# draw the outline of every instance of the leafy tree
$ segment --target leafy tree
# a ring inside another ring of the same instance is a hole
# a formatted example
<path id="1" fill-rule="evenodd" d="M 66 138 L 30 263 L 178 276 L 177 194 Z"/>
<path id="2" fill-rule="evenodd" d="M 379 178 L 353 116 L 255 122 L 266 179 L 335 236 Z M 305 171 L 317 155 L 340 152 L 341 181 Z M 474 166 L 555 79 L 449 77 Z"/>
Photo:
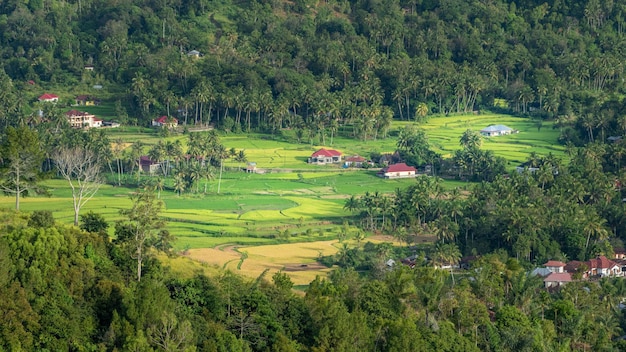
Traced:
<path id="1" fill-rule="evenodd" d="M 1 186 L 5 193 L 15 194 L 15 207 L 18 211 L 20 207 L 20 198 L 25 194 L 36 189 L 36 183 L 43 156 L 42 149 L 36 132 L 27 127 L 17 127 L 19 128 L 7 127 L 0 149 L 2 158 L 2 178 L 3 182 Z"/>
<path id="2" fill-rule="evenodd" d="M 28 223 L 28 227 L 41 228 L 47 228 L 55 226 L 55 221 L 52 212 L 47 210 L 43 211 L 39 210 L 33 212 L 30 216 Z"/>
<path id="3" fill-rule="evenodd" d="M 119 213 L 127 219 L 116 228 L 116 242 L 129 248 L 132 258 L 136 260 L 137 264 L 136 275 L 139 282 L 142 276 L 142 266 L 143 262 L 150 254 L 150 248 L 160 241 L 165 234 L 161 231 L 165 225 L 165 221 L 160 218 L 159 213 L 162 209 L 163 203 L 156 199 L 153 191 L 149 189 L 145 189 L 130 197 L 133 205 L 130 209 L 121 209 Z"/>
<path id="4" fill-rule="evenodd" d="M 80 215 L 81 222 L 80 226 L 81 230 L 93 233 L 105 233 L 109 225 L 101 214 L 98 214 L 92 211 L 90 211 L 85 214 Z"/>

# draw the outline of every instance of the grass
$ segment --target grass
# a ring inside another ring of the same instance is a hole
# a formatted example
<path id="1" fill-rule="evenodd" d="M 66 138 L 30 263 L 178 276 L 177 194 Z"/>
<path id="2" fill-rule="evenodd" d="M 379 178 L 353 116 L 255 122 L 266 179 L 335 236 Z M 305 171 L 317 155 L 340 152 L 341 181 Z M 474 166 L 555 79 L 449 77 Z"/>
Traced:
<path id="1" fill-rule="evenodd" d="M 165 259 L 174 271 L 211 271 L 221 267 L 240 271 L 246 275 L 257 276 L 266 268 L 282 271 L 287 264 L 305 264 L 313 262 L 320 252 L 335 251 L 336 235 L 344 219 L 351 214 L 343 209 L 347 197 L 375 191 L 389 193 L 415 183 L 413 179 L 385 180 L 375 176 L 375 171 L 342 169 L 338 166 L 318 166 L 305 163 L 308 157 L 319 145 L 289 143 L 294 131 L 285 131 L 281 140 L 258 134 L 221 136 L 221 140 L 227 148 L 244 149 L 249 161 L 257 162 L 258 167 L 269 170 L 264 174 L 248 174 L 236 170 L 243 164 L 228 160 L 221 184 L 221 193 L 217 194 L 217 180 L 209 182 L 207 194 L 177 196 L 171 188 L 164 190 L 161 196 L 165 206 L 162 216 L 168 220 L 168 229 L 177 239 L 174 249 L 198 254 L 206 264 L 202 265 L 185 259 Z M 564 148 L 557 145 L 558 132 L 547 122 L 539 131 L 531 120 L 502 115 L 487 114 L 440 117 L 433 117 L 423 126 L 434 149 L 447 157 L 460 148 L 458 138 L 468 128 L 479 130 L 491 124 L 504 124 L 519 130 L 518 134 L 483 139 L 483 147 L 508 160 L 511 169 L 527 159 L 531 152 L 541 155 L 551 152 L 560 157 L 564 156 Z M 58 221 L 70 224 L 73 220 L 71 192 L 64 180 L 47 180 L 41 184 L 50 190 L 50 197 L 28 197 L 21 200 L 22 211 L 51 210 Z M 102 214 L 111 225 L 122 219 L 118 210 L 130 208 L 131 204 L 129 197 L 136 189 L 103 185 L 96 196 L 85 205 L 81 212 L 93 211 Z M 396 137 L 363 142 L 338 136 L 330 148 L 338 149 L 346 155 L 392 152 L 395 148 Z M 140 141 L 149 146 L 161 140 L 180 140 L 186 146 L 187 136 L 178 134 L 162 138 L 155 130 L 134 127 L 106 130 L 111 140 L 121 139 L 128 143 Z M 316 268 L 288 272 L 297 285 L 308 283 L 316 276 L 328 270 Z M 248 257 L 241 262 L 241 253 L 225 250 L 225 245 L 244 246 Z M 11 209 L 14 205 L 14 197 L 0 197 L 0 207 Z M 459 187 L 468 188 L 468 183 L 457 181 L 444 181 L 443 186 L 447 188 Z M 413 122 L 393 122 L 390 134 L 397 135 L 397 130 Z M 103 109 L 100 115 L 107 116 L 106 107 L 94 107 Z M 289 238 L 277 238 L 286 231 Z M 86 111 L 98 112 L 87 106 Z"/>

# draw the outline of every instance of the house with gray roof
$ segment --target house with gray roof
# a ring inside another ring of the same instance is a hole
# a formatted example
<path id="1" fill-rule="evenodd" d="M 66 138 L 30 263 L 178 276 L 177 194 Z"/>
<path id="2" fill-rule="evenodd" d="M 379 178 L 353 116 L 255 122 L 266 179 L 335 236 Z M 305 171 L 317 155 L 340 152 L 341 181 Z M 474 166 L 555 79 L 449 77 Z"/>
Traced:
<path id="1" fill-rule="evenodd" d="M 481 135 L 487 137 L 498 136 L 507 135 L 519 132 L 507 126 L 503 125 L 492 125 L 485 128 L 480 131 Z"/>

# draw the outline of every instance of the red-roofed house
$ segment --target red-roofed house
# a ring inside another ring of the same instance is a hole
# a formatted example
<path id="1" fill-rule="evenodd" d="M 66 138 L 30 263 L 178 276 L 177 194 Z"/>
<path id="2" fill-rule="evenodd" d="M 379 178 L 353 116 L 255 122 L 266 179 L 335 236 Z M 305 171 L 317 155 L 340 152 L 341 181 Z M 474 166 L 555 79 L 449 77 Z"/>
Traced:
<path id="1" fill-rule="evenodd" d="M 365 158 L 358 155 L 356 155 L 352 156 L 346 157 L 344 163 L 345 167 L 362 167 L 364 163 L 366 163 L 367 160 Z"/>
<path id="2" fill-rule="evenodd" d="M 555 261 L 551 260 L 544 264 L 544 265 L 547 269 L 554 273 L 560 273 L 564 272 L 564 267 L 567 265 L 564 263 L 559 261 Z"/>
<path id="3" fill-rule="evenodd" d="M 389 179 L 396 178 L 409 178 L 416 177 L 416 168 L 409 166 L 404 163 L 396 163 L 398 164 L 393 164 L 386 167 L 381 170 L 378 174 L 381 177 Z"/>
<path id="4" fill-rule="evenodd" d="M 604 256 L 600 256 L 589 260 L 588 264 L 589 274 L 591 276 L 598 275 L 602 277 L 609 276 L 624 276 L 620 266 L 615 262 L 610 260 Z"/>
<path id="5" fill-rule="evenodd" d="M 342 153 L 336 150 L 330 149 L 326 149 L 322 148 L 313 153 L 309 159 L 308 158 L 308 163 L 317 164 L 322 165 L 332 163 L 340 163 L 342 159 Z"/>
<path id="6" fill-rule="evenodd" d="M 53 94 L 45 93 L 38 98 L 39 101 L 44 102 L 58 102 L 59 98 L 57 95 Z"/>
<path id="7" fill-rule="evenodd" d="M 552 273 L 545 278 L 544 279 L 544 284 L 546 288 L 557 287 L 563 286 L 567 283 L 572 281 L 572 278 L 570 273 L 562 272 L 564 273 Z"/>
<path id="8" fill-rule="evenodd" d="M 71 127 L 76 128 L 86 128 L 84 129 L 102 127 L 102 120 L 95 117 L 95 115 L 75 110 L 71 110 L 66 112 L 66 116 Z"/>
<path id="9" fill-rule="evenodd" d="M 157 127 L 168 127 L 172 128 L 178 126 L 178 121 L 177 119 L 172 117 L 170 118 L 166 116 L 162 116 L 158 118 L 153 120 L 152 121 L 152 126 Z"/>

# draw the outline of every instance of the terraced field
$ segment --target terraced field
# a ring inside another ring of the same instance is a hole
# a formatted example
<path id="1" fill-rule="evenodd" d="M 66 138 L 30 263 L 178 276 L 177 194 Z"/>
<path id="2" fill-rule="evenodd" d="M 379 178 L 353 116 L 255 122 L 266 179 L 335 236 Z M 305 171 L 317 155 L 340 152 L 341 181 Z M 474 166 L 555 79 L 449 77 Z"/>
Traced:
<path id="1" fill-rule="evenodd" d="M 231 161 L 226 162 L 227 170 L 223 175 L 220 194 L 217 194 L 217 179 L 208 183 L 207 194 L 184 194 L 179 198 L 173 191 L 170 179 L 161 195 L 165 205 L 163 217 L 167 219 L 169 231 L 177 237 L 175 247 L 206 263 L 241 271 L 253 276 L 267 269 L 293 268 L 291 275 L 299 282 L 309 282 L 317 274 L 324 274 L 324 270 L 313 265 L 322 245 L 327 251 L 335 248 L 327 243 L 335 243 L 340 225 L 348 214 L 343 208 L 347 197 L 375 191 L 387 193 L 412 184 L 414 179 L 386 180 L 376 177 L 375 171 L 343 169 L 338 166 L 319 166 L 306 164 L 307 157 L 320 146 L 305 144 L 294 144 L 257 135 L 228 135 L 220 138 L 227 148 L 244 149 L 249 161 L 257 162 L 258 167 L 266 170 L 265 174 L 248 174 L 234 170 L 244 165 Z M 564 148 L 557 145 L 558 131 L 546 122 L 539 131 L 533 121 L 502 115 L 469 115 L 465 116 L 435 117 L 423 126 L 433 147 L 446 157 L 459 148 L 459 137 L 467 129 L 479 130 L 492 124 L 503 124 L 520 131 L 512 135 L 484 139 L 483 147 L 508 160 L 510 170 L 527 159 L 531 151 L 541 155 L 551 152 L 560 157 L 564 157 Z M 35 210 L 51 210 L 58 221 L 70 224 L 73 220 L 71 194 L 66 183 L 60 180 L 49 180 L 42 183 L 50 192 L 51 197 L 31 197 L 22 199 L 21 210 L 29 212 Z M 129 197 L 135 189 L 103 185 L 96 196 L 83 208 L 82 213 L 92 210 L 103 215 L 111 225 L 120 220 L 119 209 L 131 207 Z M 358 154 L 366 156 L 373 152 L 393 152 L 397 139 L 391 138 L 373 141 L 357 141 L 345 138 L 336 138 L 333 146 L 326 147 L 341 150 L 345 155 Z M 136 129 L 129 132 L 111 131 L 111 141 L 119 138 L 128 143 L 139 140 L 148 145 L 156 143 L 162 137 Z M 10 208 L 14 206 L 14 198 L 0 196 L 0 207 Z M 444 187 L 468 187 L 467 183 L 456 181 L 444 181 Z M 397 136 L 397 130 L 412 122 L 394 122 L 391 133 Z M 186 135 L 166 137 L 170 140 L 180 139 L 186 145 Z M 237 247 L 237 253 L 225 253 L 224 246 Z M 247 251 L 247 258 L 241 263 L 241 251 Z M 289 140 L 291 131 L 284 131 L 285 137 Z M 182 267 L 194 266 L 185 262 Z"/>

